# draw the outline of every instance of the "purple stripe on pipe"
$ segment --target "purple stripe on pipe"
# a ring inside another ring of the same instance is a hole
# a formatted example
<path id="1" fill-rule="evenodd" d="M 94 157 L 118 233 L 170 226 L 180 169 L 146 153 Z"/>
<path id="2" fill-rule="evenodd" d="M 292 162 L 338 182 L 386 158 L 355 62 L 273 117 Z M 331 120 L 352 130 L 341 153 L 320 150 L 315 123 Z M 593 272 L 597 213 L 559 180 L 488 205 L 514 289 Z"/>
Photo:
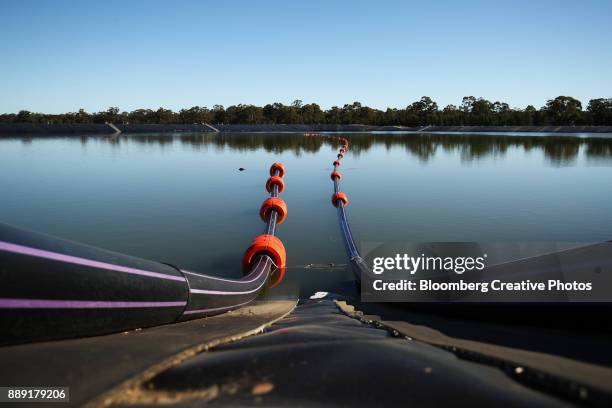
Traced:
<path id="1" fill-rule="evenodd" d="M 7 308 L 44 309 L 81 309 L 114 308 L 145 308 L 168 307 L 183 307 L 188 303 L 185 301 L 107 301 L 85 300 L 60 300 L 38 299 L 28 299 L 0 298 L 0 308 Z"/>
<path id="2" fill-rule="evenodd" d="M 221 295 L 237 295 L 248 294 L 253 293 L 259 290 L 265 284 L 266 280 L 263 280 L 261 284 L 256 288 L 251 290 L 245 291 L 219 291 L 215 290 L 195 289 L 190 289 L 190 293 L 202 294 Z"/>
<path id="3" fill-rule="evenodd" d="M 235 308 L 245 305 L 250 302 L 255 299 L 254 298 L 247 301 L 239 304 L 228 306 L 215 308 L 205 309 L 201 309 L 185 311 L 183 314 L 185 315 L 199 313 L 203 313 L 217 311 Z"/>
<path id="4" fill-rule="evenodd" d="M 242 280 L 226 279 L 194 272 L 180 269 L 182 273 L 184 273 L 204 278 L 208 279 L 213 280 L 221 281 L 230 283 L 243 284 L 250 283 L 256 281 L 261 275 L 262 271 L 256 276 L 248 280 Z M 262 261 L 260 258 L 255 268 L 257 268 Z"/>
<path id="5" fill-rule="evenodd" d="M 213 280 L 221 281 L 225 282 L 241 284 L 250 283 L 256 280 L 260 275 L 252 279 L 248 280 L 238 280 L 226 279 L 207 275 L 199 273 L 197 273 L 181 269 L 181 272 L 192 275 L 196 276 Z"/>
<path id="6" fill-rule="evenodd" d="M 112 264 L 63 254 L 48 251 L 0 241 L 0 250 L 58 261 L 63 262 L 87 266 L 97 268 L 110 270 L 132 274 L 163 279 L 185 282 L 185 278 L 171 275 Z"/>

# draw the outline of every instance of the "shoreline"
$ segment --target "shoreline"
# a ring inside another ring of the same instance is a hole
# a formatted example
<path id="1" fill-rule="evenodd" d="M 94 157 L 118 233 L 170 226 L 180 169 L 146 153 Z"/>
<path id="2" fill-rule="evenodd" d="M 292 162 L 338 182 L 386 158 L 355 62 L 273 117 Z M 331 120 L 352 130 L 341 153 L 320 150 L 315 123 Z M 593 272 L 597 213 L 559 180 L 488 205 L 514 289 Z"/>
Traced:
<path id="1" fill-rule="evenodd" d="M 612 126 L 430 126 L 414 127 L 392 126 L 377 126 L 353 124 L 345 125 L 317 124 L 312 125 L 302 124 L 258 124 L 252 125 L 230 124 L 171 124 L 78 124 L 45 124 L 16 123 L 12 124 L 0 124 L 0 136 L 60 134 L 64 135 L 75 134 L 106 134 L 110 135 L 120 133 L 132 134 L 137 133 L 185 132 L 216 133 L 214 129 L 224 132 L 233 133 L 268 132 L 272 133 L 287 132 L 397 132 L 438 133 L 442 132 L 455 133 L 529 133 L 578 134 L 588 133 L 607 134 L 612 134 Z"/>

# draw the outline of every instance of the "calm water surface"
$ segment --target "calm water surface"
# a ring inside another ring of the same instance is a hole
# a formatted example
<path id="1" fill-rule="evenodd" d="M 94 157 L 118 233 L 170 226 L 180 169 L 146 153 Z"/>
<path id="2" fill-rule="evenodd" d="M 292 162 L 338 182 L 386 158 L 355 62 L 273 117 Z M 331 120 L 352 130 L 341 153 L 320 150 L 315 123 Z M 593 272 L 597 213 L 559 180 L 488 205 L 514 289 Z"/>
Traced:
<path id="1" fill-rule="evenodd" d="M 88 137 L 0 138 L 0 222 L 19 226 L 134 255 L 169 262 L 185 268 L 222 276 L 241 276 L 240 257 L 253 237 L 263 232 L 264 225 L 258 215 L 259 206 L 267 196 L 264 186 L 270 163 L 281 160 L 287 168 L 286 191 L 283 196 L 289 207 L 289 219 L 277 230 L 287 249 L 289 267 L 285 284 L 307 294 L 351 279 L 351 273 L 342 268 L 324 269 L 303 268 L 309 264 L 346 264 L 335 212 L 330 203 L 332 185 L 329 175 L 338 146 L 320 138 L 291 134 L 160 134 L 112 137 Z M 612 139 L 538 136 L 484 135 L 346 134 L 352 145 L 342 164 L 342 187 L 351 200 L 349 219 L 356 239 L 364 241 L 592 241 L 612 239 Z"/>

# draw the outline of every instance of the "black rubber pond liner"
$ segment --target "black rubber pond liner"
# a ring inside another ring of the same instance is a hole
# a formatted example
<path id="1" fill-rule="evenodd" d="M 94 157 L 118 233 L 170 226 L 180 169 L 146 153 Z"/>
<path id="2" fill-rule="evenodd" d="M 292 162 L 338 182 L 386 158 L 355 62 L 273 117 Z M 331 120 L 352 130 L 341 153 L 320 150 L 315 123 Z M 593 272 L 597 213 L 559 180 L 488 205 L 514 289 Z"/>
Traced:
<path id="1" fill-rule="evenodd" d="M 255 406 L 278 407 L 301 406 L 350 407 L 406 406 L 427 407 L 452 406 L 471 407 L 500 405 L 506 407 L 568 407 L 567 403 L 553 396 L 539 392 L 517 383 L 495 367 L 467 362 L 448 352 L 424 343 L 392 335 L 381 327 L 365 324 L 341 312 L 332 300 L 302 300 L 290 316 L 277 322 L 261 334 L 222 344 L 181 363 L 162 371 L 133 388 L 132 392 L 113 392 L 117 402 L 110 406 L 127 406 L 151 407 L 164 398 L 171 398 L 174 406 L 200 406 L 206 403 L 216 406 Z"/>
<path id="2" fill-rule="evenodd" d="M 0 344 L 5 344 L 104 334 L 172 323 L 179 321 L 218 314 L 243 306 L 255 299 L 266 286 L 269 278 L 277 269 L 277 264 L 267 254 L 255 253 L 251 267 L 241 279 L 226 279 L 184 270 L 165 263 L 143 259 L 0 224 Z M 277 221 L 276 212 L 272 209 L 266 223 L 265 234 L 274 235 Z M 270 194 L 274 197 L 278 196 L 278 186 L 274 186 Z"/>

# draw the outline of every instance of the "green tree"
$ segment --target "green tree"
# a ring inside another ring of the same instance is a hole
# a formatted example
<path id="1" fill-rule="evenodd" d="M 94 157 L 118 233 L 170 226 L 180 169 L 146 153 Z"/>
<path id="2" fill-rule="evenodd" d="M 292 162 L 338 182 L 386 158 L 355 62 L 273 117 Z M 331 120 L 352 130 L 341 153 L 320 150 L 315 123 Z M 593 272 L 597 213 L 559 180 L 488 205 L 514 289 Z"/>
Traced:
<path id="1" fill-rule="evenodd" d="M 596 99 L 591 99 L 587 107 L 587 110 L 590 114 L 592 118 L 592 123 L 595 125 L 612 125 L 612 98 L 598 98 Z"/>
<path id="2" fill-rule="evenodd" d="M 582 106 L 580 101 L 572 97 L 566 96 L 559 96 L 553 99 L 548 100 L 545 109 L 554 125 L 575 125 L 581 118 L 582 110 Z"/>
<path id="3" fill-rule="evenodd" d="M 17 113 L 17 114 L 14 119 L 16 123 L 31 123 L 32 121 L 32 113 L 26 110 L 22 110 Z"/>
<path id="4" fill-rule="evenodd" d="M 213 118 L 215 123 L 224 123 L 225 121 L 225 110 L 223 106 L 224 105 L 220 105 L 217 104 L 213 105 Z"/>
<path id="5" fill-rule="evenodd" d="M 319 105 L 314 103 L 309 104 L 301 106 L 301 115 L 303 123 L 310 124 L 319 124 L 324 122 L 325 118 L 324 114 Z"/>
<path id="6" fill-rule="evenodd" d="M 434 114 L 438 112 L 438 105 L 431 98 L 427 96 L 423 96 L 420 100 L 413 103 L 406 108 L 406 121 L 408 125 L 413 126 L 420 125 L 433 124 L 433 118 Z"/>
<path id="7" fill-rule="evenodd" d="M 104 120 L 111 123 L 118 122 L 120 117 L 119 115 L 120 109 L 117 107 L 109 107 L 104 113 Z"/>

